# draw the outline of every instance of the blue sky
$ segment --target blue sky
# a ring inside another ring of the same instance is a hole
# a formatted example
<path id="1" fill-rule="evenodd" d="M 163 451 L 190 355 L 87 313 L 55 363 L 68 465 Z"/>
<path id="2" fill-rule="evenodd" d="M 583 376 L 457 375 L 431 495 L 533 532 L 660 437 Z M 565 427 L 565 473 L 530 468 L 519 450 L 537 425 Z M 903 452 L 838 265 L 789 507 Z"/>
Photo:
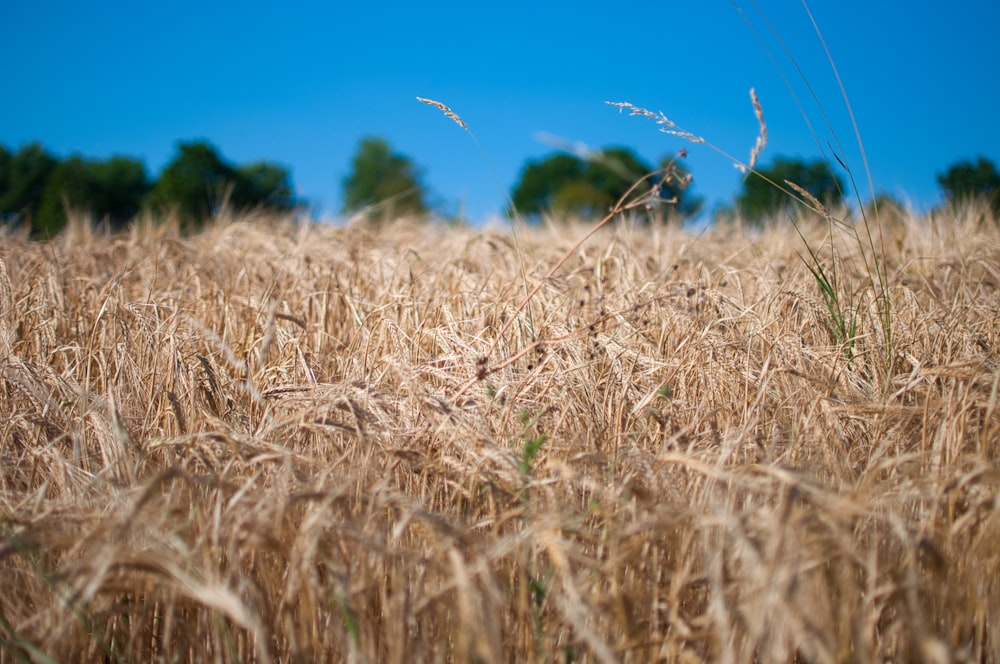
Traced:
<path id="1" fill-rule="evenodd" d="M 754 86 L 763 105 L 770 137 L 761 163 L 780 155 L 814 157 L 821 153 L 781 76 L 788 77 L 824 147 L 835 140 L 768 24 L 793 55 L 827 114 L 847 162 L 867 193 L 861 156 L 836 82 L 801 2 L 781 0 L 736 1 L 743 15 L 727 0 L 652 3 L 566 2 L 282 2 L 36 2 L 8 2 L 2 11 L 0 50 L 0 142 L 12 148 L 36 139 L 60 157 L 75 153 L 101 159 L 117 153 L 142 159 L 154 176 L 172 156 L 178 140 L 207 139 L 235 164 L 264 159 L 289 167 L 299 194 L 313 202 L 316 215 L 330 217 L 340 209 L 340 186 L 360 137 L 380 135 L 423 167 L 426 183 L 449 211 L 461 204 L 469 217 L 482 220 L 501 209 L 503 199 L 474 140 L 435 109 L 417 103 L 416 95 L 448 103 L 471 126 L 503 189 L 509 191 L 526 159 L 542 157 L 554 149 L 538 138 L 546 134 L 595 147 L 627 145 L 651 162 L 686 147 L 695 191 L 713 205 L 732 201 L 741 177 L 729 161 L 706 148 L 658 133 L 648 121 L 621 115 L 603 102 L 625 100 L 659 112 L 738 158 L 747 159 L 758 131 L 747 91 Z M 857 119 L 876 187 L 925 208 L 940 200 L 935 175 L 957 160 L 982 155 L 1000 164 L 1000 38 L 1000 3 L 961 1 L 950 4 L 889 0 L 814 0 L 810 6 L 838 66 Z"/>

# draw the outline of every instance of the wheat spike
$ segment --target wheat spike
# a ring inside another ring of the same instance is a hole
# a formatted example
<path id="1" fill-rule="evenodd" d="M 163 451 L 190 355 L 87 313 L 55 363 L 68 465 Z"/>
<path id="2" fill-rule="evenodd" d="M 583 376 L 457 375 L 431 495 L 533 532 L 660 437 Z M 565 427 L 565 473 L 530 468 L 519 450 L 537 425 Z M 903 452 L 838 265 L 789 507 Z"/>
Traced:
<path id="1" fill-rule="evenodd" d="M 755 89 L 751 87 L 750 93 L 755 115 L 758 121 L 760 131 L 754 146 L 751 151 L 750 158 L 748 164 L 748 169 L 752 170 L 757 162 L 757 158 L 767 144 L 767 126 L 764 119 L 762 106 L 757 96 Z"/>
<path id="2" fill-rule="evenodd" d="M 453 111 L 446 105 L 441 102 L 417 96 L 416 99 L 420 102 L 434 107 L 442 111 L 447 117 L 451 119 L 463 129 L 468 130 L 467 124 Z"/>

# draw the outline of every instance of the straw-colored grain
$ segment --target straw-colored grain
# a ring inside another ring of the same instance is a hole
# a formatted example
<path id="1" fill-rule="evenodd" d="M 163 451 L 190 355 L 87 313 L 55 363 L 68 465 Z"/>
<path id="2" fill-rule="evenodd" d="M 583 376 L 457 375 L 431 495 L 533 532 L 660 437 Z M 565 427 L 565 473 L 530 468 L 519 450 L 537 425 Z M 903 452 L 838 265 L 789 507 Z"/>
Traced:
<path id="1" fill-rule="evenodd" d="M 918 661 L 1000 661 L 1000 410 L 1000 327 L 1000 232 L 980 214 L 957 210 L 928 219 L 907 218 L 904 238 L 891 265 L 896 363 L 882 372 L 878 311 L 861 309 L 862 330 L 849 357 L 831 333 L 815 279 L 799 256 L 803 239 L 826 252 L 828 228 L 821 218 L 744 234 L 720 227 L 693 235 L 677 227 L 612 224 L 578 246 L 588 227 L 560 222 L 521 230 L 518 245 L 503 231 L 400 223 L 375 231 L 253 218 L 220 222 L 191 237 L 151 224 L 112 237 L 80 231 L 40 245 L 9 234 L 0 239 L 3 356 L 0 383 L 0 661 Z M 525 297 L 516 245 L 527 262 L 533 324 L 519 308 Z M 852 244 L 844 241 L 835 251 L 850 266 Z"/>

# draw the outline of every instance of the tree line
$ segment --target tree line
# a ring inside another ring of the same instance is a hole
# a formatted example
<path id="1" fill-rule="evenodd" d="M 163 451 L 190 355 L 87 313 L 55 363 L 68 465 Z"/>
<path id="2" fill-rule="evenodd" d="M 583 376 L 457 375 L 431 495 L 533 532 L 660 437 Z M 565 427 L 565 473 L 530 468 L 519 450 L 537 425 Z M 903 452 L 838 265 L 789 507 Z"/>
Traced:
<path id="1" fill-rule="evenodd" d="M 179 142 L 176 154 L 154 181 L 139 160 L 120 156 L 101 161 L 73 155 L 61 161 L 35 142 L 12 152 L 0 144 L 0 220 L 5 224 L 29 223 L 34 237 L 52 237 L 67 224 L 67 213 L 79 211 L 115 230 L 124 226 L 142 211 L 176 215 L 184 227 L 193 230 L 227 206 L 234 210 L 259 209 L 286 213 L 306 204 L 296 198 L 289 170 L 266 160 L 243 165 L 231 164 L 206 141 Z M 661 204 L 678 218 L 691 218 L 700 212 L 704 201 L 690 189 L 691 176 L 677 157 L 663 157 L 655 167 L 627 148 L 611 147 L 582 154 L 559 152 L 526 162 L 510 192 L 510 212 L 532 219 L 547 213 L 588 218 L 604 215 L 624 197 L 642 196 L 649 205 Z M 342 184 L 343 214 L 360 215 L 377 221 L 405 216 L 425 216 L 431 212 L 430 193 L 423 179 L 423 170 L 409 157 L 393 150 L 387 141 L 376 137 L 361 139 Z M 748 174 L 729 209 L 717 210 L 714 216 L 734 215 L 752 224 L 792 213 L 796 200 L 810 197 L 832 209 L 845 202 L 845 181 L 824 161 L 781 158 Z M 981 157 L 974 161 L 958 161 L 936 176 L 944 197 L 952 203 L 974 199 L 985 200 L 995 216 L 1000 217 L 1000 175 L 992 162 Z M 633 190 L 633 185 L 646 176 L 646 182 Z"/>
<path id="2" fill-rule="evenodd" d="M 654 167 L 627 148 L 612 147 L 582 155 L 560 152 L 526 162 L 509 195 L 513 211 L 530 219 L 546 213 L 590 218 L 605 215 L 639 179 L 654 172 Z M 796 206 L 810 197 L 834 211 L 848 199 L 844 181 L 825 160 L 778 157 L 769 164 L 747 174 L 731 206 L 714 211 L 714 217 L 737 216 L 751 225 L 793 214 Z M 375 137 L 362 140 L 352 162 L 351 174 L 344 181 L 344 213 L 392 219 L 400 215 L 422 215 L 428 213 L 428 190 L 422 180 L 422 170 L 407 156 L 394 152 L 386 141 Z M 985 201 L 996 218 L 1000 219 L 1000 174 L 991 160 L 980 157 L 975 161 L 958 161 L 936 176 L 943 195 L 948 204 L 959 204 L 972 200 Z M 662 202 L 680 218 L 691 218 L 702 210 L 703 200 L 690 190 L 690 175 L 677 158 L 666 156 L 660 160 L 656 176 L 648 178 L 648 186 L 656 189 L 648 200 Z M 878 204 L 890 203 L 902 208 L 902 204 L 883 194 L 877 197 Z"/>
<path id="3" fill-rule="evenodd" d="M 29 223 L 33 236 L 41 238 L 54 236 L 66 225 L 68 213 L 79 211 L 114 230 L 124 227 L 143 210 L 177 215 L 182 226 L 193 229 L 228 205 L 235 209 L 262 208 L 279 212 L 293 210 L 299 203 L 295 197 L 289 171 L 280 165 L 264 161 L 237 166 L 224 159 L 211 144 L 203 141 L 179 142 L 175 155 L 155 180 L 151 180 L 143 163 L 133 158 L 118 156 L 105 160 L 87 159 L 77 155 L 60 160 L 38 143 L 28 144 L 13 152 L 0 144 L 0 219 L 6 224 Z"/>
<path id="4" fill-rule="evenodd" d="M 527 161 L 510 193 L 508 214 L 518 214 L 532 220 L 546 213 L 588 218 L 603 215 L 631 191 L 636 197 L 643 195 L 652 204 L 661 203 L 684 217 L 692 217 L 700 211 L 703 200 L 689 191 L 690 177 L 683 165 L 673 158 L 664 158 L 656 168 L 626 147 L 610 147 L 584 155 L 558 152 L 541 159 Z M 370 137 L 362 140 L 351 162 L 351 169 L 343 184 L 343 213 L 364 216 L 376 221 L 405 216 L 420 216 L 428 213 L 430 192 L 423 182 L 423 170 L 408 156 L 395 152 L 384 139 Z M 633 190 L 633 185 L 645 177 L 648 183 Z"/>

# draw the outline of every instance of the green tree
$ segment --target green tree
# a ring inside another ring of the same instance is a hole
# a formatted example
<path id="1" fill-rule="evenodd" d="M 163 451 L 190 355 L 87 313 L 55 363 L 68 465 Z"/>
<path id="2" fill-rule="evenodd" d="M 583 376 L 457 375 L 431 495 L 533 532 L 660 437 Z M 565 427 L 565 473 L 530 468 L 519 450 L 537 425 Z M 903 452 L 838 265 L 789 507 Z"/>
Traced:
<path id="1" fill-rule="evenodd" d="M 0 216 L 4 223 L 18 223 L 25 219 L 31 219 L 37 211 L 45 190 L 46 182 L 59 162 L 38 143 L 32 143 L 23 146 L 13 154 L 0 145 Z"/>
<path id="2" fill-rule="evenodd" d="M 118 228 L 134 218 L 140 211 L 152 185 L 144 164 L 139 160 L 126 157 L 116 156 L 97 165 L 96 176 L 99 194 L 95 204 L 99 218 L 109 218 L 112 228 Z"/>
<path id="3" fill-rule="evenodd" d="M 233 203 L 238 207 L 262 207 L 276 211 L 289 211 L 300 205 L 296 199 L 289 171 L 281 166 L 267 162 L 256 162 L 237 169 L 237 185 L 233 194 Z"/>
<path id="4" fill-rule="evenodd" d="M 761 223 L 766 219 L 789 213 L 797 205 L 796 198 L 802 198 L 785 182 L 791 182 L 808 192 L 830 209 L 843 202 L 843 182 L 823 160 L 806 161 L 777 157 L 770 167 L 762 167 L 749 174 L 744 181 L 742 189 L 736 199 L 736 210 L 745 220 L 755 223 Z M 783 189 L 793 193 L 794 199 Z"/>
<path id="5" fill-rule="evenodd" d="M 235 186 L 238 177 L 234 168 L 224 161 L 212 145 L 204 141 L 179 142 L 177 155 L 163 170 L 153 187 L 150 196 L 150 201 L 154 207 L 162 211 L 172 210 L 177 212 L 185 225 L 199 226 L 218 212 L 229 189 Z"/>
<path id="6" fill-rule="evenodd" d="M 37 214 L 33 222 L 33 229 L 36 236 L 51 237 L 65 226 L 67 209 L 88 213 L 98 220 L 108 223 L 112 230 L 121 228 L 137 214 L 150 185 L 143 163 L 136 160 L 123 157 L 114 157 L 106 161 L 86 160 L 78 156 L 73 156 L 58 163 L 46 183 Z"/>
<path id="7" fill-rule="evenodd" d="M 636 182 L 654 171 L 653 167 L 626 148 L 614 147 L 596 152 L 587 159 L 564 153 L 556 153 L 541 159 L 527 162 L 511 194 L 512 201 L 520 213 L 531 216 L 549 212 L 587 217 L 601 216 L 607 213 Z M 665 200 L 676 198 L 679 211 L 686 216 L 696 214 L 700 204 L 686 189 L 685 172 L 673 162 L 665 159 L 662 166 L 671 168 L 671 179 L 661 182 L 662 178 L 650 180 L 650 185 L 661 187 L 657 197 Z"/>
<path id="8" fill-rule="evenodd" d="M 979 157 L 975 163 L 967 160 L 954 163 L 943 173 L 937 175 L 937 180 L 947 200 L 951 203 L 962 203 L 972 199 L 982 199 L 989 203 L 995 215 L 1000 216 L 1000 176 L 993 162 L 983 157 Z"/>
<path id="9" fill-rule="evenodd" d="M 210 143 L 203 141 L 179 142 L 177 156 L 163 169 L 150 194 L 150 201 L 155 208 L 162 210 L 176 210 L 185 226 L 198 227 L 206 220 L 216 215 L 225 203 L 238 210 L 262 207 L 270 210 L 287 211 L 296 206 L 290 175 L 286 169 L 268 162 L 259 162 L 239 167 L 234 166 L 224 159 Z"/>
<path id="10" fill-rule="evenodd" d="M 566 153 L 558 153 L 539 160 L 531 160 L 525 165 L 511 194 L 513 204 L 521 214 L 532 215 L 553 210 L 557 203 L 556 199 L 558 192 L 570 183 L 583 181 L 585 162 L 577 157 Z M 558 205 L 565 205 L 565 201 L 559 201 Z M 587 187 L 588 194 L 591 189 Z"/>
<path id="11" fill-rule="evenodd" d="M 390 219 L 400 215 L 425 215 L 429 209 L 426 200 L 427 192 L 422 182 L 422 172 L 409 157 L 393 152 L 388 142 L 381 138 L 369 137 L 361 141 L 352 159 L 351 170 L 343 182 L 343 205 L 341 210 L 345 213 L 372 212 L 379 207 L 382 217 Z"/>

